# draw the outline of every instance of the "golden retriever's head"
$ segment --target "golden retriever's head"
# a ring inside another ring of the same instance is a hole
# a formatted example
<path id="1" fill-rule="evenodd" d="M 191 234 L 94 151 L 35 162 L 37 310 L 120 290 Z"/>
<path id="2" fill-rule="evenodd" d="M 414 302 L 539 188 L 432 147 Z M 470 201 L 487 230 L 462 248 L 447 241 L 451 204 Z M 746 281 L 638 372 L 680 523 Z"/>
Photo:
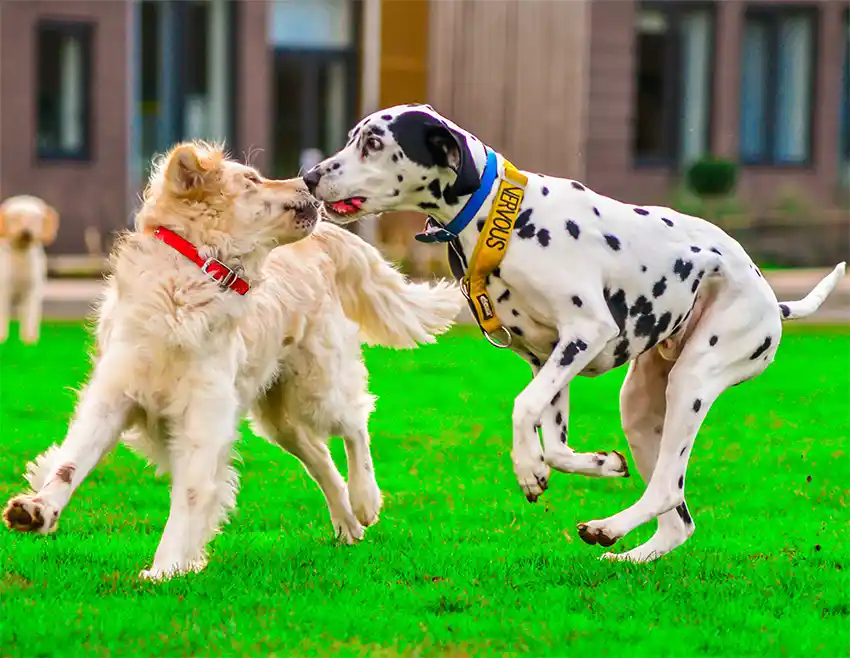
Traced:
<path id="1" fill-rule="evenodd" d="M 256 253 L 261 254 L 280 244 L 295 242 L 311 234 L 318 220 L 318 204 L 300 179 L 274 180 L 264 178 L 254 168 L 228 158 L 220 148 L 201 142 L 190 142 L 177 145 L 156 163 L 145 192 L 143 206 L 136 218 L 136 229 L 151 234 L 159 225 L 175 230 L 199 247 L 211 247 L 224 257 L 244 258 Z"/>
<path id="2" fill-rule="evenodd" d="M 8 198 L 0 206 L 0 239 L 6 238 L 14 249 L 25 249 L 34 244 L 49 245 L 55 240 L 59 223 L 59 216 L 56 210 L 40 198 L 28 195 L 21 195 Z"/>

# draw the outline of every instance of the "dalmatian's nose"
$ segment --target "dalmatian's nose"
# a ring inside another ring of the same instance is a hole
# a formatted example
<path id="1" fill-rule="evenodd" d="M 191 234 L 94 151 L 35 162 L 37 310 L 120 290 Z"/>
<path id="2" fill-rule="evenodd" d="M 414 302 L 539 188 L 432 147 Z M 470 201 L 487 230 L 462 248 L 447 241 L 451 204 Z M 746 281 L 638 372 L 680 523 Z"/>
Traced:
<path id="1" fill-rule="evenodd" d="M 309 171 L 303 176 L 303 180 L 311 195 L 315 196 L 315 192 L 323 174 L 320 167 L 316 166 Z"/>

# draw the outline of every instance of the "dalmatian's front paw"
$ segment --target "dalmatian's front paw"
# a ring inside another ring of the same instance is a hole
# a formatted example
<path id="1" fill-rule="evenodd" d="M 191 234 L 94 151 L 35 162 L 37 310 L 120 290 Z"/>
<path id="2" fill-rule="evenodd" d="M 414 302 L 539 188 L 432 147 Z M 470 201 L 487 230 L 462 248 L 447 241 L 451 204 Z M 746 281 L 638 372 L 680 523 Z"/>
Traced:
<path id="1" fill-rule="evenodd" d="M 547 489 L 551 470 L 541 456 L 536 460 L 514 460 L 514 469 L 519 484 L 527 500 L 532 503 L 536 502 L 540 495 Z"/>
<path id="2" fill-rule="evenodd" d="M 602 460 L 600 467 L 600 474 L 604 477 L 621 477 L 628 478 L 630 475 L 625 457 L 619 451 L 613 451 L 609 453 L 602 452 L 598 454 L 598 458 Z"/>
<path id="3" fill-rule="evenodd" d="M 615 535 L 599 521 L 592 521 L 588 523 L 582 523 L 577 526 L 579 535 L 584 542 L 591 545 L 599 544 L 604 547 L 612 546 L 620 537 Z"/>
<path id="4" fill-rule="evenodd" d="M 11 529 L 21 532 L 35 532 L 41 534 L 49 534 L 55 530 L 59 514 L 59 510 L 40 499 L 34 495 L 25 494 L 14 497 L 10 500 L 3 512 L 4 523 Z"/>

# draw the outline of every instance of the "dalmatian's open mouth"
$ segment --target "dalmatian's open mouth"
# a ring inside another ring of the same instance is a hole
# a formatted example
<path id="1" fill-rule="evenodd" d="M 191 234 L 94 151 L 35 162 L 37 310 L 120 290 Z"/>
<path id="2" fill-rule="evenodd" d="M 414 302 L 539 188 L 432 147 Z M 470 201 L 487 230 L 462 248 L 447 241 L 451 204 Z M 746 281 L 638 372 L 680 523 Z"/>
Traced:
<path id="1" fill-rule="evenodd" d="M 365 197 L 356 196 L 332 202 L 325 202 L 325 206 L 338 216 L 346 216 L 354 214 L 360 211 L 362 206 L 366 201 Z"/>

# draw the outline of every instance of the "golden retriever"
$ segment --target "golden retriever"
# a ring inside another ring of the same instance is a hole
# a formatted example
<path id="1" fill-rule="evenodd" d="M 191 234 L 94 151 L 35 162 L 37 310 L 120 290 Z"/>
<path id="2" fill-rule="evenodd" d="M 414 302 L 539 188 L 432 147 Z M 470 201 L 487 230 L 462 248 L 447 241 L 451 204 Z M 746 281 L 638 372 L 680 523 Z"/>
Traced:
<path id="1" fill-rule="evenodd" d="M 22 343 L 33 344 L 39 341 L 43 300 L 47 275 L 47 260 L 44 248 L 55 240 L 59 224 L 59 215 L 55 209 L 38 197 L 27 195 L 18 195 L 6 199 L 0 206 L 0 344 L 7 340 L 12 311 L 17 307 L 20 324 L 19 336 Z"/>
<path id="2" fill-rule="evenodd" d="M 151 567 L 140 575 L 155 580 L 205 567 L 207 545 L 235 503 L 238 477 L 231 464 L 239 419 L 249 412 L 257 432 L 299 458 L 324 492 L 336 533 L 348 544 L 363 538 L 363 527 L 376 522 L 382 501 L 372 466 L 367 421 L 373 406 L 361 353 L 361 341 L 405 348 L 428 342 L 451 325 L 463 302 L 456 285 L 443 282 L 432 285 L 409 282 L 368 244 L 350 232 L 320 220 L 318 206 L 300 179 L 281 181 L 265 179 L 253 168 L 229 159 L 217 148 L 200 142 L 175 146 L 154 168 L 136 222 L 136 229 L 119 240 L 111 257 L 111 276 L 98 309 L 94 371 L 81 395 L 64 443 L 49 449 L 28 466 L 27 478 L 34 491 L 11 499 L 4 512 L 5 523 L 14 530 L 50 533 L 73 491 L 120 438 L 172 477 L 171 511 Z M 345 440 L 349 476 L 347 485 L 332 460 L 326 443 L 332 433 Z"/>

